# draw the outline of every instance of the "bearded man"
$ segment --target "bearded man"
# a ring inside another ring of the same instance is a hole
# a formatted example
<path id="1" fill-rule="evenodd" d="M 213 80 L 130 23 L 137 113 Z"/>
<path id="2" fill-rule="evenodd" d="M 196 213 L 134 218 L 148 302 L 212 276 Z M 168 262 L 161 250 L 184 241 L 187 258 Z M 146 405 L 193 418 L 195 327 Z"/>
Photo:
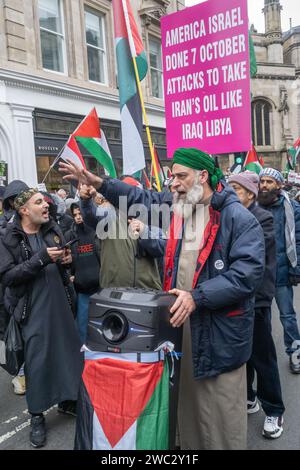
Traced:
<path id="1" fill-rule="evenodd" d="M 241 205 L 233 190 L 222 181 L 223 176 L 211 157 L 195 148 L 175 150 L 172 166 L 173 182 L 172 193 L 159 193 L 133 188 L 116 180 L 103 179 L 71 164 L 61 164 L 61 170 L 66 173 L 65 179 L 77 178 L 83 183 L 95 186 L 113 205 L 118 206 L 120 196 L 127 196 L 128 208 L 133 204 L 144 204 L 150 212 L 152 204 L 175 204 L 165 255 L 164 289 L 178 296 L 171 310 L 170 324 L 174 327 L 184 326 L 183 351 L 181 369 L 178 416 L 181 449 L 246 449 L 247 425 L 247 406 L 246 363 L 251 354 L 254 317 L 253 295 L 263 276 L 265 254 L 263 232 L 255 217 Z M 197 214 L 202 223 L 197 225 Z"/>
<path id="2" fill-rule="evenodd" d="M 275 298 L 280 314 L 280 318 L 284 331 L 284 340 L 286 352 L 289 357 L 290 369 L 292 373 L 300 374 L 300 349 L 299 350 L 299 357 L 297 360 L 297 344 L 300 348 L 300 335 L 297 322 L 296 313 L 293 306 L 293 286 L 300 284 L 300 207 L 298 203 L 292 200 L 290 201 L 287 194 L 282 189 L 284 178 L 278 170 L 271 168 L 264 168 L 260 174 L 260 182 L 258 198 L 259 205 L 273 213 L 276 244 L 276 256 L 277 262 Z"/>
<path id="3" fill-rule="evenodd" d="M 65 269 L 72 260 L 70 251 L 62 248 L 64 238 L 58 225 L 49 217 L 48 204 L 37 190 L 27 188 L 18 194 L 14 200 L 16 215 L 14 221 L 8 225 L 0 244 L 0 256 L 1 260 L 0 271 L 1 281 L 3 285 L 5 306 L 9 312 L 21 326 L 24 343 L 26 386 L 26 398 L 31 420 L 30 442 L 33 447 L 43 447 L 46 442 L 46 430 L 43 412 L 58 402 L 60 412 L 67 413 L 77 399 L 82 367 L 82 360 L 80 352 L 81 345 L 70 306 L 71 300 L 68 290 L 68 276 Z"/>

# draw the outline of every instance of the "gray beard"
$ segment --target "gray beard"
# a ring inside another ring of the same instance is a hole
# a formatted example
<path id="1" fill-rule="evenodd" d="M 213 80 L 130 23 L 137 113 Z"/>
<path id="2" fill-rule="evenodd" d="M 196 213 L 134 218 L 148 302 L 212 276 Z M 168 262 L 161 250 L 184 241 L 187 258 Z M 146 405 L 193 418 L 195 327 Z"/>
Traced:
<path id="1" fill-rule="evenodd" d="M 197 183 L 193 185 L 192 189 L 185 194 L 185 195 L 180 197 L 177 192 L 174 193 L 173 200 L 173 208 L 175 213 L 184 219 L 188 219 L 193 213 L 195 209 L 197 204 L 201 203 L 203 197 L 204 189 L 201 184 Z"/>

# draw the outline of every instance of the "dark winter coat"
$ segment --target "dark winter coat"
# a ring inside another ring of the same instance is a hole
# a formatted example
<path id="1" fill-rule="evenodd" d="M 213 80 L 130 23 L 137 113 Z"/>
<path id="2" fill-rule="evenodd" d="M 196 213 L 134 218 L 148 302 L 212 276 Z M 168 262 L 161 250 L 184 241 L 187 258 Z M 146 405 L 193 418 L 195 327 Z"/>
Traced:
<path id="1" fill-rule="evenodd" d="M 277 263 L 276 276 L 276 287 L 291 285 L 290 280 L 290 276 L 296 276 L 300 279 L 300 204 L 293 200 L 290 201 L 294 210 L 295 224 L 296 247 L 297 251 L 297 265 L 294 269 L 290 263 L 286 252 L 285 229 L 286 219 L 284 205 L 284 196 L 280 196 L 279 199 L 269 206 L 261 206 L 265 209 L 271 212 L 274 218 L 274 222 L 276 245 L 276 259 Z"/>
<path id="2" fill-rule="evenodd" d="M 0 239 L 3 238 L 6 232 L 8 224 L 14 220 L 15 212 L 11 207 L 9 203 L 9 199 L 13 199 L 24 190 L 28 189 L 28 186 L 23 181 L 17 180 L 13 180 L 5 189 L 3 195 L 3 213 L 0 217 Z M 9 319 L 9 313 L 6 311 L 4 303 L 4 294 L 2 284 L 0 284 L 0 338 L 2 338 L 7 327 Z"/>
<path id="3" fill-rule="evenodd" d="M 76 292 L 82 293 L 90 295 L 96 292 L 99 288 L 100 250 L 99 242 L 97 238 L 94 230 L 85 224 L 79 224 L 73 223 L 71 230 L 65 233 L 66 241 L 77 239 L 79 240 L 71 246 L 72 254 L 72 273 L 74 276 L 74 285 Z"/>
<path id="4" fill-rule="evenodd" d="M 5 291 L 5 302 L 7 310 L 21 322 L 25 356 L 26 396 L 29 413 L 41 413 L 48 409 L 55 404 L 67 400 L 76 400 L 82 369 L 82 359 L 80 351 L 81 344 L 73 317 L 66 283 L 68 279 L 64 266 L 52 262 L 47 252 L 47 248 L 61 245 L 64 240 L 61 232 L 54 220 L 42 226 L 38 234 L 34 234 L 29 237 L 23 232 L 18 215 L 15 222 L 11 224 L 0 244 L 0 254 L 1 260 L 0 273 Z"/>
<path id="5" fill-rule="evenodd" d="M 16 216 L 14 222 L 8 225 L 6 232 L 0 243 L 0 257 L 1 261 L 0 268 L 0 278 L 4 291 L 4 301 L 7 311 L 15 316 L 16 320 L 20 321 L 30 313 L 31 282 L 47 264 L 51 263 L 51 259 L 48 254 L 46 247 L 41 249 L 39 252 L 32 255 L 30 245 L 24 232 L 21 225 L 19 216 Z M 47 224 L 43 225 L 41 229 L 45 243 L 49 247 L 59 246 L 64 240 L 63 236 L 59 228 L 55 222 L 50 220 Z M 64 267 L 61 264 L 59 270 L 65 285 L 68 285 L 68 276 Z"/>
<path id="6" fill-rule="evenodd" d="M 205 246 L 201 253 L 204 260 L 202 265 L 198 262 L 195 286 L 191 292 L 197 307 L 190 318 L 191 322 L 192 352 L 195 378 L 212 377 L 238 368 L 248 360 L 251 354 L 254 317 L 254 293 L 263 276 L 265 255 L 263 231 L 255 217 L 241 205 L 234 191 L 226 185 L 219 185 L 218 191 L 214 192 L 211 202 L 212 216 L 215 220 L 216 236 L 208 252 Z M 117 206 L 119 195 L 126 195 L 128 207 L 135 203 L 142 203 L 150 210 L 151 204 L 172 203 L 172 195 L 167 193 L 156 193 L 133 188 L 116 180 L 105 180 L 100 191 L 112 204 Z M 175 287 L 181 247 L 181 240 L 177 241 L 172 252 L 166 252 L 165 266 L 174 266 L 164 274 L 169 287 Z"/>
<path id="7" fill-rule="evenodd" d="M 64 234 L 71 229 L 73 222 L 73 218 L 69 215 L 65 213 L 66 214 L 57 214 L 56 220 L 63 234 Z"/>
<path id="8" fill-rule="evenodd" d="M 271 305 L 273 299 L 275 294 L 276 266 L 276 247 L 274 223 L 272 214 L 261 207 L 257 203 L 253 203 L 248 209 L 256 218 L 260 224 L 263 230 L 265 243 L 265 268 L 263 280 L 257 289 L 255 295 L 255 308 L 267 307 Z"/>

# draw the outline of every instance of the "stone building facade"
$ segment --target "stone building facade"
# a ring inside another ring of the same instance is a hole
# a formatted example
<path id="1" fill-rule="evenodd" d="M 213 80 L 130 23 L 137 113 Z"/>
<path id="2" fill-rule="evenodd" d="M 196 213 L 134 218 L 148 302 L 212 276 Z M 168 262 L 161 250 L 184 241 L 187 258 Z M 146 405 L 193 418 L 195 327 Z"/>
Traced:
<path id="1" fill-rule="evenodd" d="M 252 119 L 253 141 L 259 154 L 263 155 L 265 163 L 280 169 L 284 169 L 286 165 L 286 151 L 300 135 L 300 26 L 291 27 L 289 31 L 283 33 L 281 25 L 281 15 L 282 7 L 279 0 L 265 0 L 263 12 L 265 19 L 265 34 L 258 34 L 252 25 L 252 36 L 255 48 L 258 69 L 256 77 L 251 81 L 252 99 Z"/>
<path id="2" fill-rule="evenodd" d="M 31 186 L 42 181 L 49 167 L 71 133 L 86 114 L 95 106 L 97 111 L 119 173 L 121 172 L 121 139 L 119 101 L 114 40 L 112 4 L 111 0 L 0 0 L 0 160 L 8 162 L 8 179 L 21 178 Z M 164 109 L 163 105 L 160 21 L 160 16 L 182 9 L 185 0 L 130 0 L 134 14 L 148 56 L 149 72 L 142 84 L 148 118 L 160 157 L 164 161 L 166 153 Z M 52 190 L 60 184 L 60 176 L 51 173 L 47 180 L 47 187 Z M 99 171 L 94 159 L 85 156 L 88 168 Z M 145 138 L 146 158 L 150 160 Z"/>

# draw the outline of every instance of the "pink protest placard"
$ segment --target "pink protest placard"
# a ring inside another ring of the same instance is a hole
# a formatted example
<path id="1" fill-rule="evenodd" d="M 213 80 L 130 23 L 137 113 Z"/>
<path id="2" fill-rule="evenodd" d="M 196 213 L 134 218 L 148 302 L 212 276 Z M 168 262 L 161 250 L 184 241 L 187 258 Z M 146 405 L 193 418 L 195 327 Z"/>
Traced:
<path id="1" fill-rule="evenodd" d="M 248 27 L 247 0 L 209 0 L 205 2 L 164 17 L 161 21 L 166 122 L 167 130 L 167 154 L 170 159 L 178 147 L 195 147 L 212 154 L 217 154 L 247 151 L 251 148 L 251 113 L 250 90 L 249 46 Z"/>

